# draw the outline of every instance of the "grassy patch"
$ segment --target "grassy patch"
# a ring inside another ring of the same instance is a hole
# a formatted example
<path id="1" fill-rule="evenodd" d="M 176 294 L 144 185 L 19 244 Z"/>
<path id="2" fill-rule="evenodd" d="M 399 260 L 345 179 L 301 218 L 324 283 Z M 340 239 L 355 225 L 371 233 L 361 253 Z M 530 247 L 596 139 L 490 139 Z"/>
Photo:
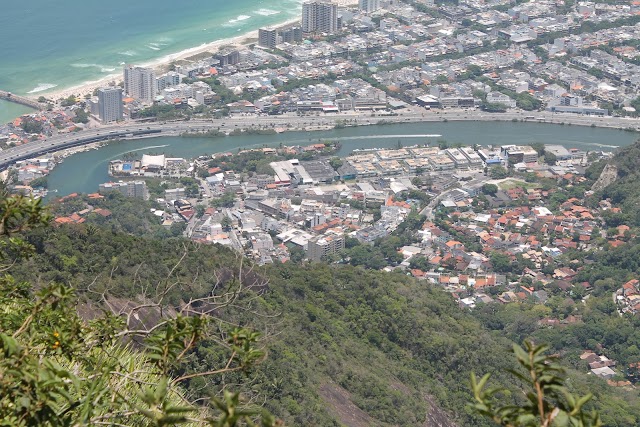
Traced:
<path id="1" fill-rule="evenodd" d="M 529 189 L 533 189 L 541 187 L 539 183 L 531 183 L 519 180 L 513 179 L 508 180 L 504 181 L 499 184 L 498 185 L 501 190 L 509 190 L 518 187 L 523 187 L 528 190 Z"/>

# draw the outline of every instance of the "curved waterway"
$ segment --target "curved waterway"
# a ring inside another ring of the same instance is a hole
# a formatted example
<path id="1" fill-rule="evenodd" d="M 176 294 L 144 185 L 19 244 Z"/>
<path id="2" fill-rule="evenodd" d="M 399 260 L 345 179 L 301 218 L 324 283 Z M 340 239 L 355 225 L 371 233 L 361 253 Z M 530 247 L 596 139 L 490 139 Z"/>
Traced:
<path id="1" fill-rule="evenodd" d="M 275 135 L 250 135 L 214 138 L 196 138 L 164 137 L 117 142 L 98 149 L 75 154 L 56 167 L 49 176 L 49 188 L 58 191 L 52 194 L 57 197 L 76 192 L 95 192 L 99 184 L 110 180 L 107 171 L 108 162 L 130 152 L 164 154 L 175 157 L 193 158 L 202 155 L 264 146 L 293 145 L 306 145 L 325 140 L 338 140 L 342 142 L 342 147 L 338 155 L 345 156 L 356 149 L 394 147 L 400 142 L 405 146 L 426 143 L 444 139 L 451 143 L 490 145 L 521 144 L 540 142 L 585 150 L 610 151 L 620 146 L 629 145 L 638 138 L 637 134 L 620 130 L 575 126 L 529 123 L 495 122 L 439 122 L 365 126 L 316 132 L 291 132 Z"/>

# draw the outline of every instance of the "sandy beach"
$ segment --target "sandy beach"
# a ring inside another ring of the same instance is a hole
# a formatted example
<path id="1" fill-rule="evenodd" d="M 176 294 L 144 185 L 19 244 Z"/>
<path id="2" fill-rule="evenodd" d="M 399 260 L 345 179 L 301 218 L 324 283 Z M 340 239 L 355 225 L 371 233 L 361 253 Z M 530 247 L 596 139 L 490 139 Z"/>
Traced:
<path id="1" fill-rule="evenodd" d="M 195 55 L 205 52 L 216 53 L 221 47 L 230 45 L 241 47 L 250 41 L 258 39 L 258 30 L 254 30 L 232 38 L 222 39 L 190 48 L 171 54 L 166 55 L 154 61 L 135 65 L 147 67 L 152 67 L 159 71 L 174 61 L 184 60 Z M 123 78 L 122 72 L 108 75 L 98 80 L 85 82 L 78 85 L 56 91 L 45 93 L 40 93 L 32 97 L 36 98 L 43 95 L 45 98 L 57 100 L 71 96 L 83 97 L 87 94 L 92 94 L 94 90 L 103 87 L 120 83 Z M 297 17 L 272 26 L 277 27 L 294 24 L 301 20 Z M 341 0 L 336 3 L 353 4 L 353 0 Z"/>

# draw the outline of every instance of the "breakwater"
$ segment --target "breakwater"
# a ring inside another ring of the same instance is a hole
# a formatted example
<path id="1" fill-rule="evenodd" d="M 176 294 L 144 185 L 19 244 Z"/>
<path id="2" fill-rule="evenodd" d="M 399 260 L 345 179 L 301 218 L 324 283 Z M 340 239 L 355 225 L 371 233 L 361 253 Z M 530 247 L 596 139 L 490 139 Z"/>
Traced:
<path id="1" fill-rule="evenodd" d="M 39 110 L 43 110 L 47 106 L 33 99 L 22 96 L 17 95 L 6 91 L 0 90 L 0 99 L 3 99 L 7 101 L 12 102 L 32 108 Z"/>

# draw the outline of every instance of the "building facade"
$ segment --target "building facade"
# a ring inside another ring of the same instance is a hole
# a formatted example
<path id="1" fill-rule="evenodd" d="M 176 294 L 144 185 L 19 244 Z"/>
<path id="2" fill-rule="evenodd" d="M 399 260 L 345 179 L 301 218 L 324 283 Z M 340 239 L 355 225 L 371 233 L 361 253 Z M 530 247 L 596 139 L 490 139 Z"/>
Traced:
<path id="1" fill-rule="evenodd" d="M 233 49 L 225 49 L 227 50 L 222 50 L 215 54 L 213 58 L 219 61 L 220 66 L 234 65 L 239 63 L 241 58 L 240 57 L 240 51 Z"/>
<path id="2" fill-rule="evenodd" d="M 267 27 L 265 28 L 260 28 L 259 30 L 258 45 L 264 47 L 271 49 L 275 48 L 277 44 L 278 34 L 277 30 L 275 28 Z"/>
<path id="3" fill-rule="evenodd" d="M 123 119 L 123 104 L 122 89 L 118 88 L 102 88 L 98 90 L 98 117 L 102 123 L 110 123 L 120 121 Z"/>
<path id="4" fill-rule="evenodd" d="M 140 198 L 145 200 L 148 199 L 148 193 L 146 183 L 145 181 L 123 181 L 113 183 L 115 182 L 104 183 L 99 185 L 99 194 L 107 194 L 115 191 L 119 192 L 125 196 L 128 197 Z"/>
<path id="5" fill-rule="evenodd" d="M 337 4 L 331 3 L 330 1 L 312 0 L 303 3 L 302 18 L 302 31 L 305 33 L 326 33 L 331 34 L 337 32 L 338 28 L 338 15 Z"/>
<path id="6" fill-rule="evenodd" d="M 281 43 L 290 43 L 301 42 L 303 38 L 302 35 L 302 28 L 299 26 L 294 26 L 290 27 L 284 28 L 280 30 L 278 35 L 281 39 Z"/>
<path id="7" fill-rule="evenodd" d="M 136 99 L 146 103 L 153 103 L 157 92 L 157 83 L 154 70 L 150 68 L 145 68 L 128 65 L 124 67 L 124 89 L 126 94 Z"/>
<path id="8" fill-rule="evenodd" d="M 156 89 L 158 93 L 168 87 L 175 86 L 180 84 L 182 80 L 182 76 L 178 73 L 174 71 L 171 71 L 161 76 L 156 79 L 156 84 L 157 88 Z"/>
<path id="9" fill-rule="evenodd" d="M 323 260 L 327 255 L 337 253 L 345 248 L 345 241 L 343 235 L 334 234 L 328 235 L 318 236 L 309 240 L 307 248 L 307 256 L 311 261 L 319 262 Z"/>
<path id="10" fill-rule="evenodd" d="M 380 0 L 359 0 L 359 9 L 367 13 L 370 13 L 380 9 Z"/>

